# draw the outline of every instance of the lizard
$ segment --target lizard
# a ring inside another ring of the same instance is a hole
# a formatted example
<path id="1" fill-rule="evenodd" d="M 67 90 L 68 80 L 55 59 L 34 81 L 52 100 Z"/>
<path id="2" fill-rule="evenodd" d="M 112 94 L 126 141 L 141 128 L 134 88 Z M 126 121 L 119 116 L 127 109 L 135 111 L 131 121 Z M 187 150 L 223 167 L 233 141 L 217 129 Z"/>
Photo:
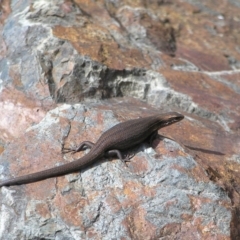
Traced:
<path id="1" fill-rule="evenodd" d="M 123 158 L 121 151 L 126 150 L 139 144 L 149 138 L 152 140 L 158 132 L 158 129 L 165 127 L 177 122 L 181 121 L 184 117 L 183 115 L 176 112 L 167 112 L 169 113 L 157 114 L 151 116 L 135 119 L 128 120 L 124 122 L 119 123 L 103 133 L 99 138 L 95 144 L 89 141 L 85 141 L 81 143 L 78 147 L 74 149 L 68 148 L 64 148 L 64 153 L 71 152 L 77 152 L 82 150 L 86 148 L 86 147 L 90 147 L 91 149 L 87 154 L 80 158 L 72 162 L 68 163 L 55 167 L 45 170 L 26 175 L 21 176 L 13 178 L 0 182 L 0 187 L 4 186 L 8 186 L 26 184 L 34 182 L 75 172 L 91 164 L 96 161 L 96 160 L 109 154 L 116 154 L 121 161 L 125 163 L 129 161 L 129 157 Z"/>

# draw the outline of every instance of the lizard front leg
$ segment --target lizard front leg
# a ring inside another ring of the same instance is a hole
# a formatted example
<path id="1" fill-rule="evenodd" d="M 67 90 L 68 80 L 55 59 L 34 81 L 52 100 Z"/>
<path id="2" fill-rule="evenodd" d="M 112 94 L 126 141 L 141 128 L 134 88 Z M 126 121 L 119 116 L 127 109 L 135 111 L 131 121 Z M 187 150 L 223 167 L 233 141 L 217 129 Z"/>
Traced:
<path id="1" fill-rule="evenodd" d="M 110 150 L 105 153 L 108 155 L 113 155 L 113 154 L 118 156 L 118 157 L 127 167 L 126 162 L 130 162 L 130 160 L 134 155 L 134 154 L 130 156 L 128 155 L 125 157 L 124 158 L 122 154 L 119 150 L 115 149 L 114 150 Z"/>

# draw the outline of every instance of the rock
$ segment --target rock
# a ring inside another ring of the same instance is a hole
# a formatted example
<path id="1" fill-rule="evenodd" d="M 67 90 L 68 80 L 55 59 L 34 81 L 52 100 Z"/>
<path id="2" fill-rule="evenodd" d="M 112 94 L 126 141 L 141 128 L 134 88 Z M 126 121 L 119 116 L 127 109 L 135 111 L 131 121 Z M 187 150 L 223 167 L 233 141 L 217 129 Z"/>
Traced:
<path id="1" fill-rule="evenodd" d="M 24 185 L 1 188 L 1 222 L 0 239 L 7 239 L 225 239 L 238 239 L 240 235 L 239 226 L 240 203 L 239 198 L 240 147 L 239 120 L 240 84 L 239 25 L 238 16 L 240 5 L 232 0 L 217 4 L 213 1 L 67 1 L 6 1 L 0 5 L 0 115 L 0 174 L 1 180 L 34 172 L 60 165 L 83 156 L 88 150 L 75 154 L 62 154 L 62 148 L 75 146 L 85 140 L 95 142 L 103 132 L 119 122 L 160 112 L 177 111 L 185 115 L 184 121 L 161 129 L 152 144 L 145 142 L 128 152 L 135 154 L 126 168 L 117 158 L 103 158 L 92 165 L 68 175 Z"/>

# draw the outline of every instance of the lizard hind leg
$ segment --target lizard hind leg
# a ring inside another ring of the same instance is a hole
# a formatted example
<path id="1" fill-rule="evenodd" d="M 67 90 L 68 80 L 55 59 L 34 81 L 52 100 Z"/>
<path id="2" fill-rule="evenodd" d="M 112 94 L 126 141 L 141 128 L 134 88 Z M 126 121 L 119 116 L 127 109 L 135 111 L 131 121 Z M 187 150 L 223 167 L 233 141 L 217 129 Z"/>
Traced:
<path id="1" fill-rule="evenodd" d="M 65 153 L 63 154 L 71 152 L 73 154 L 80 151 L 84 150 L 88 148 L 92 148 L 95 144 L 89 141 L 85 141 L 81 143 L 78 147 L 74 148 L 64 148 L 62 149 L 62 153 Z"/>

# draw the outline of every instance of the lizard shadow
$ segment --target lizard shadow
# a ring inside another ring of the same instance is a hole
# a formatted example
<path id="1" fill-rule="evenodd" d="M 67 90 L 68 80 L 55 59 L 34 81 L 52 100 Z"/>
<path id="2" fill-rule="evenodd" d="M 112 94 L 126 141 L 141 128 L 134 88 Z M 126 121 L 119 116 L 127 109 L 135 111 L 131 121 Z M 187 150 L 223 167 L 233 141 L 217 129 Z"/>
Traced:
<path id="1" fill-rule="evenodd" d="M 183 145 L 186 147 L 192 150 L 198 151 L 209 154 L 217 155 L 221 156 L 226 155 L 224 153 L 220 152 L 207 149 L 199 148 L 186 145 Z"/>
<path id="2" fill-rule="evenodd" d="M 189 149 L 202 152 L 204 153 L 216 155 L 222 156 L 225 155 L 225 154 L 221 152 L 208 149 L 201 148 L 195 147 L 194 147 L 187 145 L 183 144 L 183 146 Z M 169 139 L 175 142 L 177 142 L 173 139 L 162 135 L 158 135 L 158 136 L 162 141 L 165 138 Z"/>

